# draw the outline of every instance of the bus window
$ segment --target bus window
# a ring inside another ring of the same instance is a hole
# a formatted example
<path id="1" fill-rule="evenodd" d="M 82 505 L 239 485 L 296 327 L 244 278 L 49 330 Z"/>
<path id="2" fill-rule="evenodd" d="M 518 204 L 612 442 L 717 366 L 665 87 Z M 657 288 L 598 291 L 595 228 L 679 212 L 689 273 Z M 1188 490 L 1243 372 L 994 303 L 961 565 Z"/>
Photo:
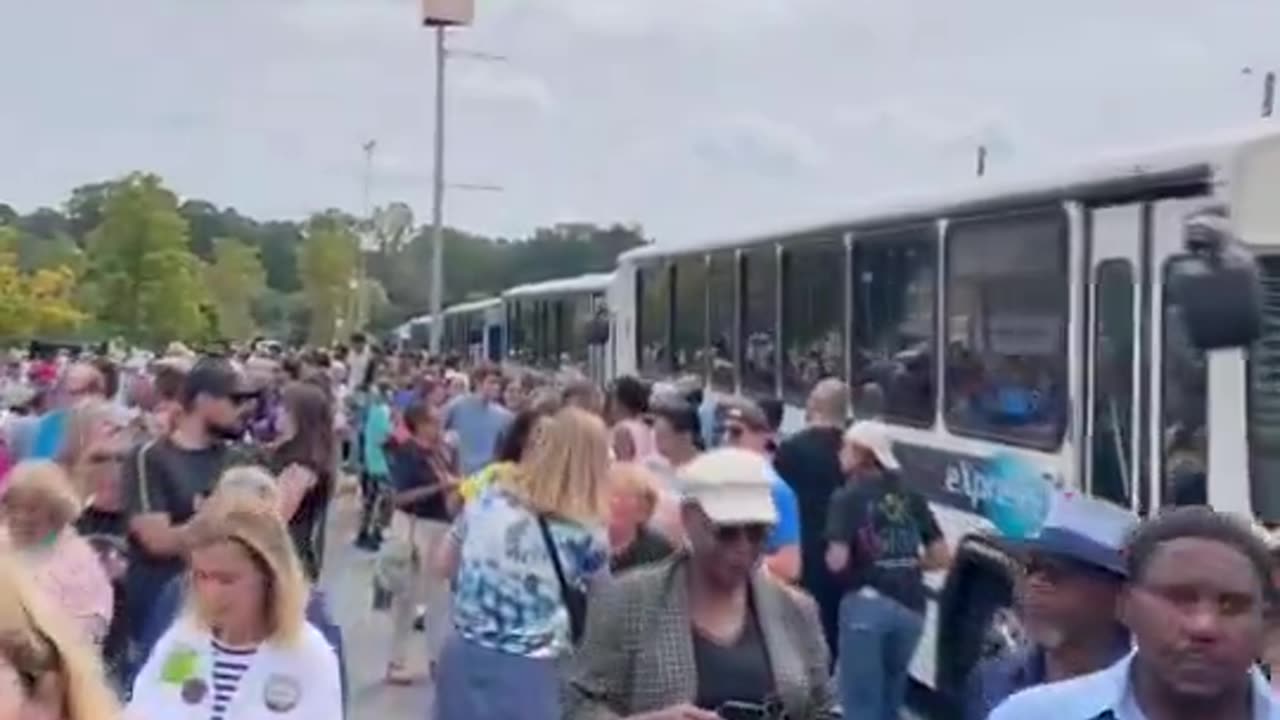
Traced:
<path id="1" fill-rule="evenodd" d="M 844 370 L 844 341 L 845 275 L 837 269 L 845 267 L 845 249 L 843 239 L 837 238 L 818 241 L 798 242 L 786 248 L 783 257 L 783 396 L 794 402 L 802 403 L 813 385 L 825 377 L 842 377 Z"/>
<path id="2" fill-rule="evenodd" d="M 935 400 L 937 231 L 934 225 L 856 237 L 851 254 L 851 286 L 853 290 L 853 316 L 851 346 L 853 375 L 852 384 L 857 390 L 857 411 L 861 414 L 882 414 L 889 420 L 915 426 L 931 426 L 937 413 Z"/>
<path id="3" fill-rule="evenodd" d="M 1280 273 L 1280 255 L 1261 255 L 1257 258 L 1264 291 L 1262 334 L 1250 349 L 1248 360 L 1249 394 L 1248 403 L 1249 466 L 1253 487 L 1253 501 L 1255 512 L 1265 519 L 1272 518 L 1266 511 L 1275 507 L 1273 497 L 1274 480 L 1280 472 L 1280 352 Z"/>
<path id="4" fill-rule="evenodd" d="M 562 302 L 564 309 L 564 318 L 563 335 L 565 339 L 564 351 L 568 357 L 569 364 L 585 373 L 588 359 L 588 340 L 586 335 L 587 327 L 593 316 L 591 295 L 573 295 L 565 298 Z"/>
<path id="5" fill-rule="evenodd" d="M 1095 321 L 1094 334 L 1094 366 L 1091 494 L 1125 507 L 1130 507 L 1135 476 L 1131 448 L 1133 421 L 1132 417 L 1134 348 L 1134 270 L 1129 260 L 1116 259 L 1100 262 L 1096 270 Z"/>
<path id="6" fill-rule="evenodd" d="M 1166 262 L 1163 269 L 1162 378 L 1161 386 L 1162 452 L 1162 505 L 1194 505 L 1207 503 L 1208 438 L 1207 430 L 1207 390 L 1208 382 L 1206 354 L 1191 343 L 1182 320 L 1179 307 L 1169 290 L 1169 280 L 1178 274 L 1177 264 L 1187 259 L 1183 257 L 1173 257 Z"/>
<path id="7" fill-rule="evenodd" d="M 673 369 L 676 373 L 690 373 L 701 377 L 705 375 L 707 276 L 706 259 L 702 254 L 681 259 L 675 266 L 675 317 Z"/>
<path id="8" fill-rule="evenodd" d="M 949 427 L 957 433 L 995 438 L 1040 449 L 1054 449 L 1061 443 L 1068 406 L 1067 366 L 1068 288 L 1069 277 L 1067 225 L 1064 213 L 1056 209 L 954 221 L 947 230 L 946 324 L 947 332 L 946 415 Z"/>
<path id="9" fill-rule="evenodd" d="M 737 306 L 736 273 L 737 262 L 735 251 L 723 251 L 709 256 L 707 282 L 708 287 L 709 341 L 710 362 L 709 383 L 718 392 L 731 393 L 736 391 L 736 363 L 738 343 L 738 334 L 736 330 L 736 310 Z"/>
<path id="10" fill-rule="evenodd" d="M 636 288 L 637 292 L 636 310 L 638 315 L 637 356 L 641 374 L 652 377 L 664 375 L 669 367 L 668 359 L 669 355 L 667 328 L 669 294 L 668 285 L 670 273 L 666 263 L 640 268 L 637 272 Z"/>
<path id="11" fill-rule="evenodd" d="M 744 390 L 750 394 L 771 396 L 776 393 L 777 347 L 776 329 L 777 281 L 777 250 L 772 243 L 743 253 L 742 288 L 743 309 L 742 320 L 742 382 Z"/>

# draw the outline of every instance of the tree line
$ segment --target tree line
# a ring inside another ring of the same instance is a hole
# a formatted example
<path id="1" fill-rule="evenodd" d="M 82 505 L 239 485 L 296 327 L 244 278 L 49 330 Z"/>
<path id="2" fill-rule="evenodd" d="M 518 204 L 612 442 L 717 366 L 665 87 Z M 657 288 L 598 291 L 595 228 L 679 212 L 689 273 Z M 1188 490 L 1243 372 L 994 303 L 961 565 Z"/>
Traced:
<path id="1" fill-rule="evenodd" d="M 198 343 L 268 336 L 287 341 L 327 344 L 356 330 L 381 332 L 428 311 L 431 288 L 431 228 L 416 225 L 408 206 L 395 202 L 362 219 L 333 208 L 301 220 L 257 219 L 202 199 L 180 197 L 155 174 L 135 173 L 121 178 L 79 186 L 60 208 L 43 207 L 24 213 L 0 201 L 0 341 L 10 343 L 33 338 L 57 340 L 120 338 L 154 347 L 175 340 Z M 517 284 L 611 269 L 619 253 L 647 242 L 639 226 L 564 224 L 538 229 L 526 238 L 489 237 L 446 227 L 444 272 L 447 304 L 493 295 Z"/>

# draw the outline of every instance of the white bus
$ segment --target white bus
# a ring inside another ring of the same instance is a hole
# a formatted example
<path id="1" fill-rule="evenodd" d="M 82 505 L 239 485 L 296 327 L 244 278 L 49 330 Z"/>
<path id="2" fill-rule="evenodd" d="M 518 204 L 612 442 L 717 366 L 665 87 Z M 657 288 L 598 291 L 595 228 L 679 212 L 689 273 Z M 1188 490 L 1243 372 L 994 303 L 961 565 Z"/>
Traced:
<path id="1" fill-rule="evenodd" d="M 1199 502 L 1269 520 L 1280 518 L 1280 135 L 1274 126 L 1180 148 L 1109 160 L 1094 167 L 1017 184 L 982 178 L 965 192 L 879 205 L 836 222 L 760 236 L 675 246 L 655 244 L 624 253 L 611 285 L 613 375 L 703 375 L 713 391 L 778 396 L 788 403 L 788 425 L 799 425 L 803 398 L 818 378 L 845 377 L 855 389 L 855 412 L 878 414 L 891 428 L 907 480 L 928 497 L 957 556 L 951 572 L 931 578 L 927 630 L 911 669 L 914 679 L 945 694 L 956 693 L 979 654 L 1014 635 L 1017 621 L 1009 610 L 1014 563 L 986 539 L 994 532 L 1033 531 L 1050 486 L 1065 486 L 1105 497 L 1144 515 L 1169 504 Z M 1221 259 L 1213 243 L 1188 242 L 1188 229 L 1226 213 L 1230 232 L 1258 257 L 1235 266 L 1235 284 L 1206 271 Z M 1230 337 L 1207 353 L 1188 340 L 1216 328 Z M 1262 301 L 1262 336 L 1255 341 L 1259 304 L 1257 274 L 1274 292 Z"/>
<path id="2" fill-rule="evenodd" d="M 441 347 L 446 352 L 454 354 L 473 362 L 500 362 L 504 354 L 504 329 L 505 317 L 501 298 L 494 297 L 452 305 L 441 312 L 444 321 Z"/>
<path id="3" fill-rule="evenodd" d="M 606 295 L 614 279 L 613 273 L 592 273 L 579 276 L 544 281 L 513 287 L 502 294 L 508 338 L 507 357 L 514 363 L 529 367 L 549 369 L 573 368 L 602 383 L 611 373 L 612 361 L 607 344 L 607 333 L 598 334 L 596 328 L 597 317 L 607 317 L 608 307 Z"/>

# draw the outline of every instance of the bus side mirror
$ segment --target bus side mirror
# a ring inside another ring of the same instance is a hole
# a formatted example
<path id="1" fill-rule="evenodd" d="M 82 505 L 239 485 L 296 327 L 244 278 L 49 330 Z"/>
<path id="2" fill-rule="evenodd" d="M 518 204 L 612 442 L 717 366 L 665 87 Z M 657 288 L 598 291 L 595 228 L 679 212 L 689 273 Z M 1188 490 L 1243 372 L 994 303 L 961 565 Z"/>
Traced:
<path id="1" fill-rule="evenodd" d="M 1188 255 L 1176 261 L 1168 290 L 1179 309 L 1190 341 L 1199 349 L 1207 350 L 1246 347 L 1259 337 L 1261 329 L 1262 288 L 1257 265 L 1253 257 L 1231 231 L 1226 216 L 1219 211 L 1207 211 L 1188 218 L 1185 227 L 1185 242 Z"/>
<path id="2" fill-rule="evenodd" d="M 603 345 L 608 343 L 610 336 L 610 323 L 608 315 L 598 315 L 587 321 L 585 329 L 586 340 L 589 345 Z"/>

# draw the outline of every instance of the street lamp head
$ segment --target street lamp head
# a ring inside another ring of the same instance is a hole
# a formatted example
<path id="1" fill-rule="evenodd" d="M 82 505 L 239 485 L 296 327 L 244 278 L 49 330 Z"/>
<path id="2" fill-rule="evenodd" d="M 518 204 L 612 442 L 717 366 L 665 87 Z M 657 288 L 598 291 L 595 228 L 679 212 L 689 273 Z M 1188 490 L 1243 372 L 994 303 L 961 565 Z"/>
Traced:
<path id="1" fill-rule="evenodd" d="M 467 26 L 473 24 L 475 12 L 475 0 L 423 0 L 423 25 L 431 27 Z"/>

